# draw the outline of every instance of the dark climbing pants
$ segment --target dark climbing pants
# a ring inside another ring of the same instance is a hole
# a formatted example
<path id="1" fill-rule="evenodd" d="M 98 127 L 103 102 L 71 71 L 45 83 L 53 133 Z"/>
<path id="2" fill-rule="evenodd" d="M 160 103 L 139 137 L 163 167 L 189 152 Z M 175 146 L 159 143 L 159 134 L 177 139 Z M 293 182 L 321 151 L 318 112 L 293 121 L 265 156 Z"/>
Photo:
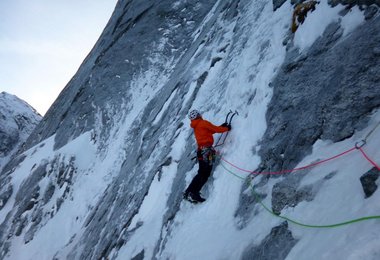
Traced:
<path id="1" fill-rule="evenodd" d="M 202 160 L 198 160 L 199 165 L 198 174 L 195 176 L 187 189 L 187 192 L 191 192 L 196 194 L 200 194 L 199 193 L 203 186 L 207 181 L 211 174 L 212 168 L 213 167 L 211 163 L 211 166 L 210 163 Z"/>

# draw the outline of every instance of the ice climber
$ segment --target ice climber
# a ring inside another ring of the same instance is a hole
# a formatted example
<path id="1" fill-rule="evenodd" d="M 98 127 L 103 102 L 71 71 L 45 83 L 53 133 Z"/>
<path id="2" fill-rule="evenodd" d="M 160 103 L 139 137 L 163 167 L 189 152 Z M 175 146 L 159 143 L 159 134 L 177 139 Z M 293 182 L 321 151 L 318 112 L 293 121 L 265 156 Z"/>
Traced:
<path id="1" fill-rule="evenodd" d="M 211 173 L 214 161 L 215 161 L 215 150 L 213 146 L 214 141 L 213 134 L 226 132 L 231 130 L 231 126 L 229 124 L 225 123 L 220 126 L 216 126 L 208 121 L 203 119 L 201 114 L 196 110 L 192 110 L 189 114 L 189 118 L 191 121 L 191 126 L 194 130 L 196 141 L 198 146 L 197 151 L 197 156 L 199 167 L 197 175 L 195 176 L 186 190 L 184 194 L 184 198 L 195 203 L 202 202 L 206 200 L 200 196 L 200 191 L 205 183 L 206 183 Z"/>

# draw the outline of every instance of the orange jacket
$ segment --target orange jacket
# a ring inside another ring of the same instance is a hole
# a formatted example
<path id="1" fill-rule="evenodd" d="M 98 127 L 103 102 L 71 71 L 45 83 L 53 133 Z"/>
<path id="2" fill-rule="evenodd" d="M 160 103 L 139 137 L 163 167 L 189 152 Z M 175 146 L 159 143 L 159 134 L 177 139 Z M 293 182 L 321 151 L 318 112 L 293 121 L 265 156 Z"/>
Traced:
<path id="1" fill-rule="evenodd" d="M 197 119 L 191 121 L 191 126 L 194 130 L 195 137 L 198 145 L 198 148 L 205 147 L 209 147 L 213 145 L 214 141 L 213 134 L 218 133 L 222 133 L 228 131 L 228 127 L 216 126 L 214 125 L 208 121 L 201 118 L 197 118 Z"/>

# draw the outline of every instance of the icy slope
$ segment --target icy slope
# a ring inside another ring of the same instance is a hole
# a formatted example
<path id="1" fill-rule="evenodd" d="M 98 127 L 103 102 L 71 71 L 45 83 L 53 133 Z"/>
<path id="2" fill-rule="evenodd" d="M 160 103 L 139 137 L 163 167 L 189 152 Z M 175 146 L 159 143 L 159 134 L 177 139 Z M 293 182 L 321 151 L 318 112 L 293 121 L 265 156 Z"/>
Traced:
<path id="1" fill-rule="evenodd" d="M 380 21 L 378 10 L 368 20 L 356 6 L 347 12 L 341 5 L 332 8 L 323 0 L 294 35 L 289 33 L 293 6 L 287 1 L 274 12 L 270 1 L 119 1 L 113 16 L 93 50 L 28 141 L 28 150 L 13 160 L 3 172 L 6 180 L 0 183 L 0 191 L 11 190 L 0 213 L 0 258 L 11 259 L 377 259 L 379 254 L 379 220 L 373 219 L 335 228 L 306 227 L 298 224 L 328 225 L 379 214 L 378 170 L 356 148 L 335 159 L 306 170 L 285 174 L 269 175 L 264 172 L 288 170 L 332 157 L 355 146 L 356 142 L 368 136 L 364 150 L 368 156 L 379 163 L 380 117 L 379 61 Z M 189 159 L 194 155 L 195 145 L 186 115 L 192 107 L 201 110 L 205 118 L 217 124 L 221 124 L 230 108 L 239 111 L 225 145 L 220 150 L 222 159 L 202 192 L 207 199 L 204 204 L 194 205 L 182 200 L 182 193 L 197 171 L 197 165 Z M 254 178 L 242 169 L 264 173 Z M 359 177 L 369 175 L 365 185 Z"/>
<path id="2" fill-rule="evenodd" d="M 29 105 L 15 96 L 2 91 L 0 94 L 0 172 L 11 157 L 26 140 L 41 119 L 41 116 Z"/>

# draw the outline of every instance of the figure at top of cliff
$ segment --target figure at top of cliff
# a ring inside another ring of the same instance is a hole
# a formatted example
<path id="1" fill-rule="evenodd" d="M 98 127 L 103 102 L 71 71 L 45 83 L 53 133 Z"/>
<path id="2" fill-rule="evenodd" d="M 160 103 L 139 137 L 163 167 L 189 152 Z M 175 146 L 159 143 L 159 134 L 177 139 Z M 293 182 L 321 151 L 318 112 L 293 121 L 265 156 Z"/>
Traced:
<path id="1" fill-rule="evenodd" d="M 295 33 L 299 26 L 301 24 L 305 21 L 305 17 L 306 18 L 309 11 L 313 12 L 315 9 L 316 4 L 317 4 L 321 3 L 317 1 L 306 1 L 308 2 L 299 3 L 295 6 L 292 19 L 292 32 Z"/>

